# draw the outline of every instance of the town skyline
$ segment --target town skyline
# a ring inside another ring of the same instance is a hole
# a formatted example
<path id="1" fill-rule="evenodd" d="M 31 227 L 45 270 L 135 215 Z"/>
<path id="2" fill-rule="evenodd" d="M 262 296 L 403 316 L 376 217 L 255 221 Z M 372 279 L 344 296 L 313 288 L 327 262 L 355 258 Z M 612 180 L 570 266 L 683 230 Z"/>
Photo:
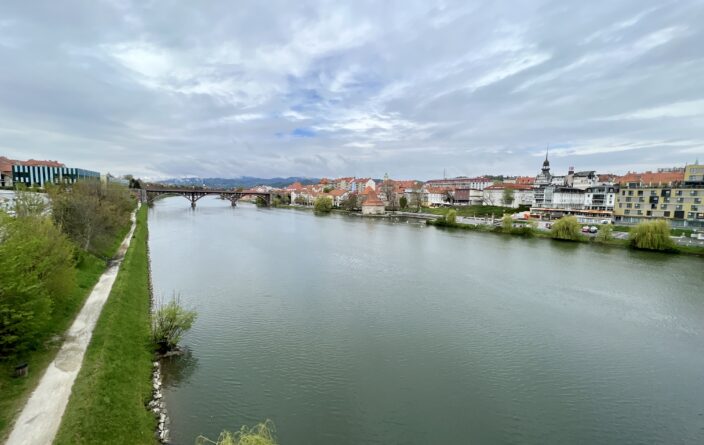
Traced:
<path id="1" fill-rule="evenodd" d="M 0 5 L 0 87 L 0 153 L 12 158 L 60 159 L 71 166 L 93 159 L 93 169 L 154 179 L 181 177 L 381 176 L 388 171 L 393 176 L 424 179 L 446 176 L 493 174 L 533 175 L 548 143 L 556 170 L 571 166 L 612 172 L 642 171 L 704 159 L 704 92 L 703 3 L 692 1 L 669 3 L 642 1 L 565 3 L 546 0 L 517 5 L 513 2 L 405 2 L 402 8 L 359 2 L 345 5 L 312 1 L 263 5 L 251 2 L 236 10 L 192 4 L 155 10 L 155 5 L 128 1 L 83 5 L 11 2 Z"/>

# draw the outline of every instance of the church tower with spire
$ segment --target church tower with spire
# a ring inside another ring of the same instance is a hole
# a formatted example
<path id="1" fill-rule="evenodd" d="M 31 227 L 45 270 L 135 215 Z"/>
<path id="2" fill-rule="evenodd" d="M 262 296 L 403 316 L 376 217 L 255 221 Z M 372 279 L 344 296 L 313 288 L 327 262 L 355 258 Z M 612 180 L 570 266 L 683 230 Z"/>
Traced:
<path id="1" fill-rule="evenodd" d="M 541 172 L 536 176 L 535 184 L 536 186 L 545 185 L 550 185 L 552 177 L 550 170 L 550 165 L 548 157 L 549 153 L 549 146 L 546 150 L 546 156 L 542 166 Z"/>

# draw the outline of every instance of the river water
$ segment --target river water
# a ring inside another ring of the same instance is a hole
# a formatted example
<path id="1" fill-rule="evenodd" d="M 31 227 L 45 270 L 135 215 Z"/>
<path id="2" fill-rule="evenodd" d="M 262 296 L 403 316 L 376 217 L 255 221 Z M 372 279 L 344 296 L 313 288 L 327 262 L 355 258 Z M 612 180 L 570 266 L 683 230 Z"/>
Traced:
<path id="1" fill-rule="evenodd" d="M 204 197 L 194 212 L 182 197 L 158 201 L 148 216 L 155 292 L 164 298 L 179 292 L 183 303 L 198 310 L 198 320 L 183 340 L 191 353 L 167 363 L 165 397 L 172 421 L 171 431 L 174 444 L 192 444 L 200 433 L 215 439 L 222 429 L 233 430 L 268 419 L 274 422 L 281 445 L 355 444 L 704 444 L 704 259 L 633 252 L 621 249 L 443 230 L 414 223 L 336 215 L 316 216 L 309 211 L 258 208 L 245 204 L 230 209 L 229 202 Z"/>

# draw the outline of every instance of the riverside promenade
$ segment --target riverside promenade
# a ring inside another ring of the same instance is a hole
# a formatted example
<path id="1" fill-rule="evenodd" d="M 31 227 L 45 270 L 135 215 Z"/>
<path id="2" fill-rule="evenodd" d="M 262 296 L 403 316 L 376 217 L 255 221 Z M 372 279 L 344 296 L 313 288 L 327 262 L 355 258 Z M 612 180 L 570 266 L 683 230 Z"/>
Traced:
<path id="1" fill-rule="evenodd" d="M 82 365 L 83 358 L 104 305 L 109 296 L 126 252 L 130 245 L 136 226 L 136 211 L 131 214 L 132 225 L 129 232 L 121 244 L 116 255 L 93 289 L 80 312 L 66 334 L 66 338 L 54 361 L 48 366 L 37 387 L 33 392 L 15 423 L 6 445 L 48 445 L 52 443 L 60 425 L 62 417 L 69 399 L 73 385 Z"/>

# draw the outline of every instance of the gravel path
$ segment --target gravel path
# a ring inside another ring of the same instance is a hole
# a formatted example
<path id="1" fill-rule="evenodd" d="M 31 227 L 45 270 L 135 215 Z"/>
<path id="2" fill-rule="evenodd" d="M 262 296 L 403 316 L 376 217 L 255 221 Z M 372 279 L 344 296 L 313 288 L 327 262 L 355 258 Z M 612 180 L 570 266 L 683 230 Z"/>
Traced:
<path id="1" fill-rule="evenodd" d="M 45 373 L 24 407 L 12 430 L 6 445 L 50 445 L 54 440 L 71 393 L 72 387 L 80 369 L 84 355 L 103 307 L 109 295 L 126 251 L 130 244 L 136 225 L 136 214 L 131 215 L 132 227 L 120 246 L 116 256 L 93 289 L 80 312 L 66 334 L 66 338 L 54 361 L 49 365 Z"/>

